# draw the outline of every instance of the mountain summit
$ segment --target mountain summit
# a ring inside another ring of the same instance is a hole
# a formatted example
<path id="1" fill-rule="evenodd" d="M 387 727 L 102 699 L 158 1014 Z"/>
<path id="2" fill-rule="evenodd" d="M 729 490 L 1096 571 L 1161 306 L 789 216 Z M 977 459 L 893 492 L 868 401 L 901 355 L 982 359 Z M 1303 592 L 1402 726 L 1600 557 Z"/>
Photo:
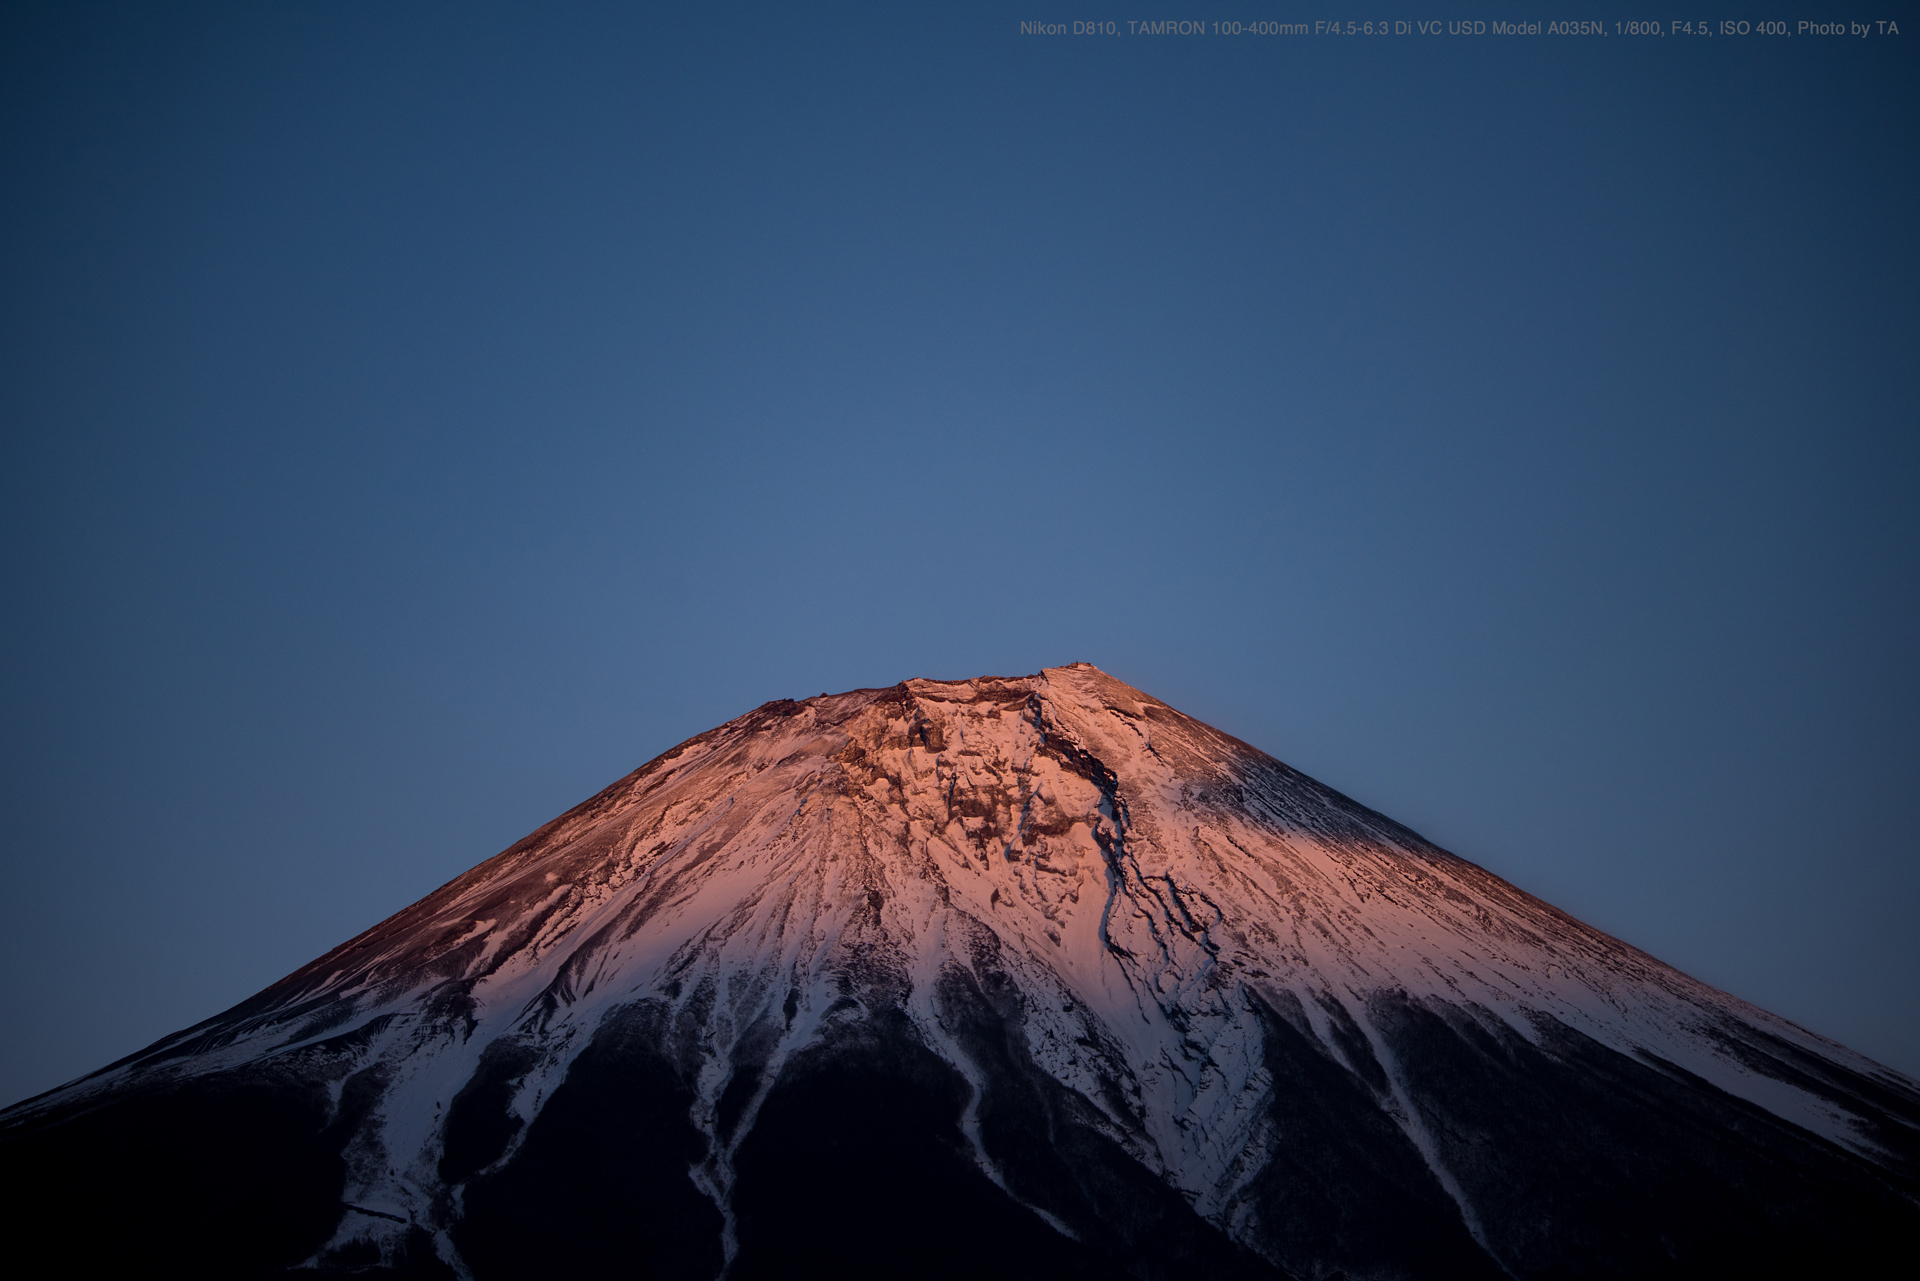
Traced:
<path id="1" fill-rule="evenodd" d="M 79 1216 L 89 1225 L 67 1248 L 121 1273 L 752 1278 L 780 1276 L 1360 1278 L 1802 1275 L 1860 1267 L 1920 1232 L 1920 1084 L 1695 980 L 1593 929 L 1279 762 L 1082 663 L 1023 678 L 927 681 L 766 705 L 678 746 L 459 878 L 224 1014 L 0 1116 L 16 1242 Z"/>

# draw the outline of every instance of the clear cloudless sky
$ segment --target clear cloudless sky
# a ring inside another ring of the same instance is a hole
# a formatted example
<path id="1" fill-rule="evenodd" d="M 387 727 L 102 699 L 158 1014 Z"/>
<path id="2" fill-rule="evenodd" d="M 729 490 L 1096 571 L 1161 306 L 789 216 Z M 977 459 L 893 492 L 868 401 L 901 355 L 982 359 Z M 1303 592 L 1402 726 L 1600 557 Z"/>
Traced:
<path id="1" fill-rule="evenodd" d="M 1920 16 L 1909 6 L 1765 5 L 1746 19 L 1900 20 L 1900 36 L 1022 37 L 1021 20 L 1325 20 L 1304 4 L 1180 2 L 1163 13 L 1076 4 L 13 4 L 0 11 L 0 782 L 4 787 L 0 1102 L 39 1092 L 219 1011 L 424 894 L 673 744 L 772 698 L 1087 661 L 1271 752 L 1631 944 L 1896 1067 L 1920 1074 L 1920 444 Z M 1669 14 L 1523 3 L 1385 19 L 1664 19 Z"/>

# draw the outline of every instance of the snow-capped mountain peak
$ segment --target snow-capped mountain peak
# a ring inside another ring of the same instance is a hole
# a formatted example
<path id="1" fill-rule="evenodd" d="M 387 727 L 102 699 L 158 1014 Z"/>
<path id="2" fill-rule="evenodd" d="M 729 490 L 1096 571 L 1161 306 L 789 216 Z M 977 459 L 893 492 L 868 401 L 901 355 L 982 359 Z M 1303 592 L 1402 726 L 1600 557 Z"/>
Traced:
<path id="1" fill-rule="evenodd" d="M 1834 1258 L 1834 1244 L 1913 1224 L 1920 1091 L 1907 1079 L 1660 964 L 1256 750 L 1083 663 L 1023 678 L 928 681 L 765 705 L 673 749 L 446 886 L 227 1013 L 5 1117 L 18 1143 L 53 1143 L 88 1116 L 233 1080 L 326 1095 L 310 1105 L 337 1163 L 337 1213 L 282 1249 L 281 1264 L 507 1275 L 535 1248 L 554 1267 L 595 1237 L 542 1197 L 583 1166 L 601 1171 L 586 1202 L 631 1179 L 661 1242 L 647 1266 L 658 1275 L 776 1272 L 796 1193 L 768 1188 L 817 1175 L 859 1185 L 882 1155 L 849 1165 L 821 1152 L 881 1142 L 821 1128 L 887 1126 L 918 1154 L 866 1200 L 919 1194 L 980 1207 L 1035 1270 L 1114 1267 L 1154 1276 L 1177 1264 L 1250 1275 L 1610 1275 L 1753 1247 L 1761 1220 L 1768 1259 Z M 626 1159 L 601 1151 L 593 1116 L 634 1141 Z M 1006 1258 L 969 1245 L 950 1263 L 1005 1268 Z"/>

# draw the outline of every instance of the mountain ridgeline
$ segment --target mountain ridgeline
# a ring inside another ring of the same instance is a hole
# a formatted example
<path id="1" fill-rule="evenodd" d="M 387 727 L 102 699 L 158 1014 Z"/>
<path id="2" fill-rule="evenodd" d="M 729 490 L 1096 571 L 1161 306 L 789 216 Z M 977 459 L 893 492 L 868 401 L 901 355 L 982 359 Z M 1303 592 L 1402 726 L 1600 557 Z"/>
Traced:
<path id="1" fill-rule="evenodd" d="M 1279 762 L 1082 663 L 1024 678 L 929 681 L 767 705 L 674 748 L 497 856 L 229 1011 L 0 1116 L 14 1241 L 43 1239 L 113 1275 L 733 1278 L 1575 1278 L 1817 1275 L 1869 1270 L 1920 1234 L 1920 1085 L 1699 982 L 1585 925 Z"/>

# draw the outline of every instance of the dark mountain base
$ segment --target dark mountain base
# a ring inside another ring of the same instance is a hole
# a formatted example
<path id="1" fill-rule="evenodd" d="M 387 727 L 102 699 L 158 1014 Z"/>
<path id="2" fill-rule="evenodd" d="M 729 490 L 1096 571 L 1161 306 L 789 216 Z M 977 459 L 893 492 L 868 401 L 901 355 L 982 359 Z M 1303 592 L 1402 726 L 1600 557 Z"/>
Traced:
<path id="1" fill-rule="evenodd" d="M 1491 1018 L 1481 1022 L 1456 1007 L 1431 1008 L 1395 995 L 1373 1001 L 1371 1013 L 1405 1068 L 1412 1095 L 1447 1165 L 1478 1212 L 1487 1243 L 1518 1276 L 1565 1278 L 1866 1275 L 1920 1227 L 1920 1207 L 1880 1169 L 1674 1067 L 1636 1062 L 1558 1023 L 1544 1020 L 1538 1047 Z"/>
<path id="2" fill-rule="evenodd" d="M 1299 1006 L 1280 1010 L 1258 1001 L 1265 1037 L 1265 1064 L 1276 1084 L 1268 1118 L 1278 1139 L 1275 1156 L 1240 1195 L 1255 1214 L 1254 1231 L 1265 1252 L 1313 1277 L 1330 1265 L 1358 1276 L 1490 1281 L 1507 1275 L 1471 1235 L 1457 1206 L 1410 1139 L 1383 1108 L 1388 1078 L 1357 1031 L 1343 1047 L 1356 1072 L 1335 1061 L 1311 1034 Z"/>
<path id="3" fill-rule="evenodd" d="M 539 1276 L 648 1278 L 652 1281 L 710 1281 L 722 1268 L 721 1215 L 688 1177 L 688 1168 L 706 1156 L 707 1142 L 688 1118 L 695 1096 L 662 1047 L 660 1008 L 648 1003 L 608 1020 L 533 1121 L 522 1145 L 505 1166 L 472 1182 L 465 1191 L 465 1213 L 453 1227 L 453 1239 L 478 1281 L 508 1281 Z"/>
<path id="4" fill-rule="evenodd" d="M 1920 1233 L 1920 1208 L 1881 1170 L 1665 1064 L 1635 1062 L 1555 1024 L 1536 1045 L 1468 1011 L 1382 996 L 1372 1010 L 1441 1156 L 1477 1209 L 1479 1242 L 1404 1131 L 1388 1117 L 1387 1073 L 1359 1038 L 1335 1055 L 1309 1034 L 1300 1009 L 1262 1004 L 1276 1157 L 1242 1190 L 1235 1214 L 1254 1252 L 1230 1240 L 1127 1154 L 1093 1106 L 1027 1061 L 1020 994 L 989 965 L 947 972 L 938 999 L 942 1020 L 987 1082 L 976 1107 L 980 1139 L 1006 1186 L 983 1174 L 960 1127 L 973 1087 L 923 1043 L 899 1009 L 855 1003 L 767 1086 L 757 1062 L 742 1061 L 726 1128 L 748 1127 L 735 1156 L 733 1281 L 799 1276 L 965 1278 L 1376 1278 L 1796 1277 L 1869 1273 Z M 8 1179 L 7 1232 L 17 1251 L 39 1242 L 85 1270 L 131 1277 L 184 1270 L 205 1278 L 327 1274 L 435 1278 L 455 1275 L 418 1226 L 382 1252 L 368 1243 L 315 1255 L 349 1216 L 378 1213 L 342 1204 L 347 1144 L 382 1084 L 367 1073 L 348 1077 L 336 1106 L 323 1085 L 297 1079 L 289 1067 L 216 1076 L 76 1114 L 43 1116 L 0 1139 Z M 723 1217 L 687 1174 L 709 1154 L 690 1118 L 692 1061 L 675 1047 L 668 1005 L 647 1001 L 608 1020 L 522 1137 L 507 1107 L 532 1057 L 512 1042 L 495 1045 L 449 1111 L 442 1168 L 451 1188 L 438 1210 L 476 1281 L 552 1276 L 704 1281 L 721 1271 Z"/>
<path id="5" fill-rule="evenodd" d="M 123 1097 L 89 1112 L 38 1118 L 32 1131 L 8 1133 L 0 1143 L 0 1167 L 6 1171 L 5 1231 L 10 1256 L 62 1260 L 61 1271 L 120 1277 L 188 1274 L 212 1278 L 272 1276 L 308 1258 L 331 1238 L 343 1213 L 344 1149 L 351 1128 L 332 1112 L 326 1087 L 257 1071 L 202 1079 L 162 1093 Z"/>

